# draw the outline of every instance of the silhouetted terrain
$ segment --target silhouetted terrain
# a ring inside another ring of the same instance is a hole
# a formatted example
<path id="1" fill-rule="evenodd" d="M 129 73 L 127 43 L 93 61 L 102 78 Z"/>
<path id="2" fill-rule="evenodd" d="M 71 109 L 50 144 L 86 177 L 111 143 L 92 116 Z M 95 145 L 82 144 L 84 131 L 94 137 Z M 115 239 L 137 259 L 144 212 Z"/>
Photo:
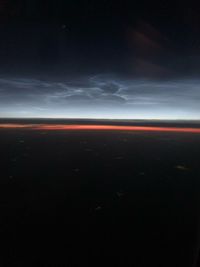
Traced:
<path id="1" fill-rule="evenodd" d="M 192 266 L 197 253 L 199 214 L 200 171 L 199 167 L 200 151 L 200 134 L 184 133 L 176 133 L 109 131 L 53 131 L 17 129 L 0 129 L 1 168 L 0 181 L 1 224 L 2 266 L 178 266 Z M 33 122 L 26 120 L 29 124 Z"/>

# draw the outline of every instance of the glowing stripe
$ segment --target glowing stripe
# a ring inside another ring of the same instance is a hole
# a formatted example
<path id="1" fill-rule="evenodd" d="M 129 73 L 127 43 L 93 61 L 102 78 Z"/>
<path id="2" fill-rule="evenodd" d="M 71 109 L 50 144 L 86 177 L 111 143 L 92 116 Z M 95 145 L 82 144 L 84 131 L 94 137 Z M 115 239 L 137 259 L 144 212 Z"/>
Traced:
<path id="1" fill-rule="evenodd" d="M 0 124 L 0 129 L 13 129 L 28 128 L 34 128 L 34 125 L 30 124 L 32 125 L 28 124 Z"/>
<path id="2" fill-rule="evenodd" d="M 85 130 L 92 131 L 134 131 L 155 132 L 166 132 L 185 133 L 200 133 L 200 128 L 176 127 L 169 127 L 147 126 L 135 126 L 113 125 L 75 125 L 53 124 L 0 124 L 0 129 L 26 129 L 35 130 L 58 131 L 56 130 L 73 131 Z"/>

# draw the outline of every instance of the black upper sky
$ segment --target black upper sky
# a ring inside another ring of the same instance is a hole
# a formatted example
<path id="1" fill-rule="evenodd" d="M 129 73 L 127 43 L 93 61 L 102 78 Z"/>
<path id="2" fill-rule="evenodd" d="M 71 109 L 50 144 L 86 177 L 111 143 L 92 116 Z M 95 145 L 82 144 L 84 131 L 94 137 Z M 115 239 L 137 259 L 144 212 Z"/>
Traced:
<path id="1" fill-rule="evenodd" d="M 198 74 L 200 69 L 199 58 L 200 50 L 200 20 L 199 16 L 200 10 L 198 1 L 126 1 L 103 0 L 99 1 L 85 0 L 59 0 L 55 1 L 49 0 L 2 0 L 0 8 L 1 28 L 0 26 L 2 40 L 0 44 L 1 70 L 5 72 L 41 72 L 77 75 L 81 74 L 114 72 L 133 76 L 152 77 L 185 76 Z"/>

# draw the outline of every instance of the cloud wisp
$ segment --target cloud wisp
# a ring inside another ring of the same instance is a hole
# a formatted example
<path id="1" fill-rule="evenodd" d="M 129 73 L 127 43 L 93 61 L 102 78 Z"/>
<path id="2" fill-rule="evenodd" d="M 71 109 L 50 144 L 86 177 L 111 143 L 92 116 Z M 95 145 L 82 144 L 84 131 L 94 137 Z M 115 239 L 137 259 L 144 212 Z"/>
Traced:
<path id="1" fill-rule="evenodd" d="M 200 119 L 200 82 L 196 80 L 150 81 L 151 80 L 125 80 L 100 76 L 96 76 L 72 81 L 53 81 L 23 78 L 0 78 L 0 117 L 42 117 L 81 118 L 139 119 Z"/>

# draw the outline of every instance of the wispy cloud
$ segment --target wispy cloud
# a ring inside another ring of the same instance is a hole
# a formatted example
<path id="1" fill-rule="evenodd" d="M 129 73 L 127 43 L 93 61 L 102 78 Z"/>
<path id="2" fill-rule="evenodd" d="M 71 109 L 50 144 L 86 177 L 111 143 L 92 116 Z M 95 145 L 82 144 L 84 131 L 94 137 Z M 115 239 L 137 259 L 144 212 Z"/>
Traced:
<path id="1" fill-rule="evenodd" d="M 72 81 L 53 81 L 23 78 L 13 78 L 5 77 L 0 79 L 0 117 L 8 116 L 13 117 L 21 116 L 52 117 L 56 116 L 69 117 L 103 117 L 144 118 L 148 118 L 148 116 L 152 118 L 167 118 L 200 119 L 200 81 L 196 80 L 159 81 L 139 80 L 125 80 L 103 76 L 94 76 Z"/>

